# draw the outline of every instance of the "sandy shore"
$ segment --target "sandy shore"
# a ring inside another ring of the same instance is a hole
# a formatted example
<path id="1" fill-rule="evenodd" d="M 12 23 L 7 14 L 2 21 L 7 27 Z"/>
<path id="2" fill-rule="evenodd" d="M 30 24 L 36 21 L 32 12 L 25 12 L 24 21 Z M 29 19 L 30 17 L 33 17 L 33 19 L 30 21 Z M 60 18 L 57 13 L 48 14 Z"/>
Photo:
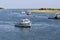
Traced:
<path id="1" fill-rule="evenodd" d="M 59 13 L 60 11 L 60 10 L 31 10 L 31 12 L 39 12 L 50 13 Z"/>

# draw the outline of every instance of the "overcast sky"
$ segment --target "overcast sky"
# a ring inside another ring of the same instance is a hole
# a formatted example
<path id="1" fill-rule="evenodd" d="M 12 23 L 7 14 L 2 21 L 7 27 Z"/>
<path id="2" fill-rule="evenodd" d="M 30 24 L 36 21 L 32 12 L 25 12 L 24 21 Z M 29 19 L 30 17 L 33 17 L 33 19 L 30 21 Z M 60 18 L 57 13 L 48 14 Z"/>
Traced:
<path id="1" fill-rule="evenodd" d="M 7 8 L 60 8 L 60 0 L 0 0 L 0 7 Z"/>

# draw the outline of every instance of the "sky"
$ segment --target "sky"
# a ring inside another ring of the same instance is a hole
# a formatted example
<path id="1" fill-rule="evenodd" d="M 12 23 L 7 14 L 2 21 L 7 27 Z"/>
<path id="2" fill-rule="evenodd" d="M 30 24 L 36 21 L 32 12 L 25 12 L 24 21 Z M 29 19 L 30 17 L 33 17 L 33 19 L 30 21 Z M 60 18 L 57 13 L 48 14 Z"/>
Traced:
<path id="1" fill-rule="evenodd" d="M 14 9 L 15 8 L 36 8 L 34 9 L 39 8 L 60 8 L 60 0 L 0 0 L 0 7 L 6 8 L 10 9 L 10 8 Z"/>

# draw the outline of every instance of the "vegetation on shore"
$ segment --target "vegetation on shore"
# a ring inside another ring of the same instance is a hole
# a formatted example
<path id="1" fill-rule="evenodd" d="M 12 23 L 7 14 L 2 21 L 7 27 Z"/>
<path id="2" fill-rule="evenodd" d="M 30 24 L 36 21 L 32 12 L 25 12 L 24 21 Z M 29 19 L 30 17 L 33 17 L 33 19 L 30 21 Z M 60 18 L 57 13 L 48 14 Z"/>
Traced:
<path id="1" fill-rule="evenodd" d="M 60 9 L 50 8 L 41 8 L 39 9 L 31 9 L 31 12 L 39 12 L 50 13 L 59 13 L 60 11 Z"/>

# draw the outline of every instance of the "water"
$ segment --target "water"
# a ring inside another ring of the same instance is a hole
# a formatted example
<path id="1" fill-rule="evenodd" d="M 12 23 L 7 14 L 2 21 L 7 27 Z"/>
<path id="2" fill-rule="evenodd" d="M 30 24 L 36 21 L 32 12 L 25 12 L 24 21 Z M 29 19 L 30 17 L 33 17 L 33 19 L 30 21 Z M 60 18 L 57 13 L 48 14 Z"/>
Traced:
<path id="1" fill-rule="evenodd" d="M 42 13 L 44 14 L 40 13 L 33 13 L 30 15 L 28 15 L 16 12 L 10 12 L 2 11 L 4 12 L 0 11 L 0 40 L 60 40 L 60 20 L 58 19 L 59 20 L 53 19 L 48 19 L 48 16 L 51 15 L 51 14 L 46 14 Z M 21 28 L 13 26 L 16 25 L 14 24 L 20 21 L 20 19 L 24 19 L 22 18 L 27 18 L 31 20 L 32 21 L 32 25 L 31 28 Z M 52 15 L 53 15 L 54 14 L 52 14 Z"/>

